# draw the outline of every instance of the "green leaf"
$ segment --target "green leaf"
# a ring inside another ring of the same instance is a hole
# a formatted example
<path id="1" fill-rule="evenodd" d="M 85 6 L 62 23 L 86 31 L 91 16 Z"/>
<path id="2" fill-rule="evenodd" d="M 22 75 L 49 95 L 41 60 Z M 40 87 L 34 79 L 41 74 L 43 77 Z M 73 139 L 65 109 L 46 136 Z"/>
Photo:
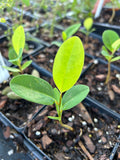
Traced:
<path id="1" fill-rule="evenodd" d="M 110 61 L 113 62 L 119 60 L 120 60 L 120 56 L 118 56 L 114 58 Z"/>
<path id="2" fill-rule="evenodd" d="M 22 48 L 23 49 L 25 45 L 25 37 L 24 28 L 21 26 L 17 27 L 17 28 L 14 33 L 12 37 L 12 42 L 14 49 L 17 54 L 18 56 L 19 54 L 20 48 Z"/>
<path id="3" fill-rule="evenodd" d="M 102 48 L 101 54 L 108 60 L 114 56 L 110 55 L 104 45 Z"/>
<path id="4" fill-rule="evenodd" d="M 55 58 L 53 66 L 53 78 L 56 85 L 60 92 L 64 92 L 71 88 L 77 81 L 81 74 L 84 62 L 84 50 L 83 45 L 80 39 L 76 36 L 74 36 L 65 41 L 61 46 L 58 51 Z"/>
<path id="5" fill-rule="evenodd" d="M 87 95 L 89 92 L 89 87 L 85 85 L 77 85 L 75 86 L 74 86 L 64 94 L 62 101 L 62 108 L 63 106 L 62 110 L 67 110 L 72 108 L 78 104 L 83 100 L 84 100 L 84 99 Z"/>
<path id="6" fill-rule="evenodd" d="M 54 96 L 54 91 L 51 85 L 46 81 L 40 78 L 35 77 L 31 75 L 19 75 L 15 77 L 10 81 L 10 86 L 13 92 L 15 92 L 18 96 L 22 97 L 22 98 L 27 100 L 33 102 L 46 105 L 52 105 L 54 102 L 55 101 Z"/>
<path id="7" fill-rule="evenodd" d="M 55 104 L 57 112 L 58 114 L 59 112 L 59 105 L 58 105 L 60 97 L 60 93 L 57 88 L 54 88 L 54 97 L 56 101 L 55 100 Z M 57 102 L 57 103 L 56 104 L 56 102 Z"/>
<path id="8" fill-rule="evenodd" d="M 119 39 L 119 36 L 115 31 L 111 30 L 105 30 L 102 35 L 103 42 L 105 46 L 109 51 L 113 52 L 114 51 L 114 47 L 113 49 L 112 45 L 115 41 Z"/>
<path id="9" fill-rule="evenodd" d="M 58 46 L 59 48 L 62 44 L 62 42 L 54 41 L 53 40 L 52 44 Z"/>
<path id="10" fill-rule="evenodd" d="M 32 62 L 32 60 L 30 60 L 26 62 L 22 65 L 21 69 L 22 67 L 22 71 L 23 70 L 29 66 Z"/>
<path id="11" fill-rule="evenodd" d="M 83 24 L 86 30 L 89 31 L 91 28 L 93 24 L 93 19 L 90 17 L 89 17 L 85 19 Z"/>
<path id="12" fill-rule="evenodd" d="M 112 45 L 112 49 L 113 47 L 116 51 L 117 50 L 120 48 L 120 39 L 116 40 Z"/>
<path id="13" fill-rule="evenodd" d="M 20 55 L 15 54 L 15 52 L 12 54 L 14 54 L 18 57 L 17 58 L 9 60 L 9 62 L 13 63 L 14 61 L 16 64 L 16 61 L 18 65 L 18 63 L 22 63 L 20 62 L 22 61 L 18 62 L 17 61 L 21 59 L 23 51 L 22 47 L 21 49 L 20 47 L 19 54 Z"/>
<path id="14" fill-rule="evenodd" d="M 60 117 L 58 117 L 48 116 L 48 118 L 55 120 L 60 120 Z"/>
<path id="15" fill-rule="evenodd" d="M 63 31 L 62 36 L 64 39 L 63 39 L 65 41 L 66 39 L 70 38 L 72 35 L 75 34 L 78 30 L 80 28 L 81 24 L 79 23 L 79 24 L 74 24 L 74 25 L 72 25 L 65 30 Z M 66 33 L 64 34 L 64 33 Z M 65 35 L 65 34 L 67 34 Z M 65 37 L 65 36 L 67 36 Z"/>
<path id="16" fill-rule="evenodd" d="M 67 35 L 63 30 L 62 34 L 62 38 L 64 42 L 67 38 Z"/>
<path id="17" fill-rule="evenodd" d="M 30 0 L 22 0 L 22 1 L 26 6 L 30 6 Z"/>
<path id="18" fill-rule="evenodd" d="M 14 47 L 10 47 L 9 49 L 8 56 L 9 60 L 13 60 L 17 58 L 18 56 L 13 48 Z M 14 61 L 16 62 L 12 62 L 12 64 L 17 65 L 18 67 L 19 63 L 18 61 Z"/>
<path id="19" fill-rule="evenodd" d="M 16 68 L 4 66 L 2 67 L 8 70 L 8 71 L 15 72 L 20 72 L 20 70 Z"/>

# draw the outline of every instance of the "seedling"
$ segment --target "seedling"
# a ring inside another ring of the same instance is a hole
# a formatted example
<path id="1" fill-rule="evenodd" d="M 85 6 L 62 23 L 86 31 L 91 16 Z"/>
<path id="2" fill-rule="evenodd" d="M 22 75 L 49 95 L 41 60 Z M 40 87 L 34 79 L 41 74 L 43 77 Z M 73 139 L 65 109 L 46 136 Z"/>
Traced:
<path id="1" fill-rule="evenodd" d="M 83 23 L 84 29 L 81 29 L 81 32 L 85 34 L 86 36 L 85 44 L 87 45 L 88 41 L 88 37 L 90 34 L 91 33 L 96 29 L 92 28 L 93 24 L 93 19 L 90 17 L 89 17 L 85 19 Z"/>
<path id="2" fill-rule="evenodd" d="M 81 102 L 87 95 L 89 91 L 89 87 L 84 85 L 74 85 L 77 81 L 81 74 L 84 63 L 84 50 L 83 45 L 80 39 L 76 36 L 74 36 L 65 41 L 61 46 L 56 54 L 53 66 L 53 79 L 57 87 L 53 89 L 51 85 L 46 81 L 40 78 L 37 78 L 33 76 L 29 75 L 19 75 L 15 77 L 11 80 L 10 85 L 11 89 L 18 95 L 24 99 L 37 103 L 45 105 L 51 105 L 55 104 L 57 113 L 58 116 L 54 117 L 52 116 L 48 116 L 49 118 L 54 120 L 58 120 L 61 125 L 62 126 L 68 129 L 73 130 L 73 128 L 67 125 L 62 123 L 62 115 L 63 111 L 68 110 L 72 108 Z"/>
<path id="3" fill-rule="evenodd" d="M 80 23 L 72 25 L 66 29 L 62 32 L 62 38 L 63 42 L 72 36 L 74 35 L 72 34 L 75 34 L 79 29 L 81 25 Z M 59 48 L 62 44 L 62 42 L 54 41 L 51 43 L 54 44 L 58 46 Z"/>
<path id="4" fill-rule="evenodd" d="M 12 37 L 12 42 L 13 46 L 9 51 L 8 58 L 9 56 L 9 62 L 10 62 L 14 65 L 18 66 L 18 68 L 8 67 L 5 66 L 3 67 L 10 71 L 19 73 L 23 73 L 23 70 L 29 66 L 32 62 L 31 60 L 26 62 L 22 65 L 21 62 L 22 64 L 22 57 L 23 51 L 25 44 L 25 35 L 24 30 L 22 26 L 19 26 L 15 31 Z"/>
<path id="5" fill-rule="evenodd" d="M 116 7 L 119 8 L 120 8 L 120 4 L 119 0 L 111 0 L 112 6 L 112 14 L 109 20 L 109 23 L 113 23 L 112 22 L 115 16 L 115 13 Z"/>
<path id="6" fill-rule="evenodd" d="M 106 79 L 105 84 L 108 84 L 109 80 L 110 81 L 111 70 L 110 66 L 112 61 L 113 62 L 116 61 L 120 59 L 120 56 L 116 56 L 115 58 L 115 53 L 120 47 L 120 39 L 118 34 L 114 31 L 110 30 L 106 30 L 105 32 L 104 30 L 102 37 L 104 45 L 102 48 L 102 52 L 101 52 L 104 57 L 105 57 L 108 62 L 108 71 Z"/>

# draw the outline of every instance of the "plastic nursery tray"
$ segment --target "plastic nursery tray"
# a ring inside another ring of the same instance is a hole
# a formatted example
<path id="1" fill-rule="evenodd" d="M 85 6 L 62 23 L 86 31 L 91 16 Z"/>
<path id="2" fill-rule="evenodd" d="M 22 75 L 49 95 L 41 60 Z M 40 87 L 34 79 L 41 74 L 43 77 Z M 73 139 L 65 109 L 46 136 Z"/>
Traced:
<path id="1" fill-rule="evenodd" d="M 11 160 L 19 160 L 17 159 L 24 160 L 52 160 L 44 153 L 32 142 L 24 135 L 24 128 L 21 128 L 17 127 L 8 119 L 0 112 L 0 124 L 3 124 L 1 125 L 0 126 L 0 159 Z M 19 144 L 21 146 L 22 151 L 19 153 L 16 148 Z M 45 107 L 44 105 L 39 111 L 39 114 Z M 10 137 L 6 138 L 4 136 L 5 135 L 8 136 Z M 10 131 L 9 133 L 9 129 L 10 127 Z M 12 134 L 8 134 L 12 132 Z M 24 151 L 22 150 L 23 148 L 24 150 Z M 6 135 L 5 133 L 4 132 L 6 132 Z"/>
<path id="2" fill-rule="evenodd" d="M 95 33 L 101 35 L 102 35 L 102 34 L 104 31 L 110 29 L 108 30 L 112 30 L 116 31 L 120 36 L 120 26 L 112 25 L 111 25 L 107 23 L 102 23 L 94 22 L 93 24 L 93 28 L 95 28 L 94 34 Z"/>

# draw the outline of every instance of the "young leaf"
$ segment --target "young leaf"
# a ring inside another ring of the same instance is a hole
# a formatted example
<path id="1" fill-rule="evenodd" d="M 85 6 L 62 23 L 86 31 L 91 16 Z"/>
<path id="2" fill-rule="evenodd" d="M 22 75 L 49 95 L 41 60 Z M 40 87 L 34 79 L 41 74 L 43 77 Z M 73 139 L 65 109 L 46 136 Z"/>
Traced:
<path id="1" fill-rule="evenodd" d="M 9 60 L 9 62 L 13 63 L 14 61 L 16 63 L 19 59 L 20 61 L 21 56 L 22 57 L 23 50 L 24 49 L 20 48 L 19 53 L 19 55 L 15 54 L 17 55 L 17 58 Z M 13 52 L 13 54 L 14 54 L 14 53 Z M 18 64 L 18 63 L 17 62 L 17 64 Z"/>
<path id="2" fill-rule="evenodd" d="M 53 66 L 53 78 L 56 85 L 60 91 L 60 92 L 64 92 L 71 88 L 76 82 L 80 76 L 83 67 L 84 61 L 84 50 L 83 45 L 80 39 L 76 36 L 74 36 L 65 41 L 61 46 L 58 51 L 55 58 Z"/>
<path id="3" fill-rule="evenodd" d="M 20 70 L 16 68 L 4 66 L 2 67 L 12 72 L 20 72 Z"/>
<path id="4" fill-rule="evenodd" d="M 29 66 L 32 62 L 32 60 L 30 60 L 26 62 L 22 65 L 22 70 L 23 70 Z"/>
<path id="5" fill-rule="evenodd" d="M 120 60 L 120 56 L 118 56 L 114 58 L 110 61 L 113 62 L 119 60 Z"/>
<path id="6" fill-rule="evenodd" d="M 116 51 L 119 47 L 120 49 L 120 39 L 116 40 L 112 45 L 112 49 L 113 47 Z"/>
<path id="7" fill-rule="evenodd" d="M 66 35 L 65 31 L 62 32 L 62 38 L 64 42 L 67 38 L 67 33 Z"/>
<path id="8" fill-rule="evenodd" d="M 89 31 L 91 28 L 93 24 L 93 19 L 90 17 L 89 17 L 85 19 L 83 24 L 86 30 Z"/>
<path id="9" fill-rule="evenodd" d="M 8 54 L 9 60 L 13 60 L 17 58 L 18 56 L 12 46 L 11 48 L 10 46 Z M 18 61 L 14 61 L 13 63 L 12 61 L 12 64 L 17 65 L 18 67 L 18 64 L 19 66 Z"/>
<path id="10" fill-rule="evenodd" d="M 60 117 L 58 117 L 48 116 L 48 118 L 55 120 L 60 120 Z"/>
<path id="11" fill-rule="evenodd" d="M 104 45 L 102 48 L 101 54 L 108 60 L 114 56 L 110 55 Z"/>
<path id="12" fill-rule="evenodd" d="M 89 91 L 89 87 L 85 85 L 78 85 L 74 86 L 64 94 L 62 101 L 62 110 L 67 110 L 72 108 L 81 102 L 87 95 Z"/>
<path id="13" fill-rule="evenodd" d="M 55 100 L 54 99 L 54 91 L 51 85 L 46 81 L 40 78 L 35 77 L 31 75 L 19 75 L 15 77 L 11 80 L 10 85 L 11 88 L 13 92 L 15 92 L 18 96 L 22 97 L 22 98 L 27 100 L 33 102 L 46 105 L 51 105 L 53 104 Z"/>
<path id="14" fill-rule="evenodd" d="M 81 25 L 80 23 L 78 24 L 76 24 L 72 25 L 65 30 L 64 31 L 66 35 L 66 39 L 64 36 L 65 40 L 69 38 L 74 34 L 77 32 Z"/>
<path id="15" fill-rule="evenodd" d="M 19 26 L 15 31 L 12 37 L 12 42 L 14 49 L 18 56 L 19 55 L 19 51 L 21 47 L 23 50 L 25 43 L 25 37 L 24 28 L 21 26 Z"/>
<path id="16" fill-rule="evenodd" d="M 112 45 L 115 41 L 119 39 L 119 36 L 115 31 L 111 30 L 107 30 L 103 32 L 102 36 L 103 42 L 106 48 L 110 50 L 109 51 L 113 52 L 114 51 L 114 47 L 113 49 Z"/>
<path id="17" fill-rule="evenodd" d="M 26 6 L 30 6 L 30 0 L 22 0 L 22 1 Z"/>
<path id="18" fill-rule="evenodd" d="M 63 42 L 53 41 L 52 44 L 57 46 L 60 47 L 62 43 Z"/>

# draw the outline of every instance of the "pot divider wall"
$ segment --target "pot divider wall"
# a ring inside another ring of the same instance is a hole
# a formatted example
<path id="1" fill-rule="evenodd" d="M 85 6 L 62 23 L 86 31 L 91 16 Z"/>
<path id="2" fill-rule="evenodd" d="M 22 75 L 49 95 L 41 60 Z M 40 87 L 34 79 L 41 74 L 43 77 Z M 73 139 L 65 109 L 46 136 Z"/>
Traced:
<path id="1" fill-rule="evenodd" d="M 14 130 L 13 134 L 18 141 L 18 145 L 20 143 L 22 144 L 22 148 L 26 147 L 28 151 L 24 153 L 24 152 L 17 155 L 17 157 L 18 157 L 22 160 L 23 159 L 28 160 L 32 160 L 37 158 L 37 160 L 41 160 L 45 159 L 46 160 L 50 160 L 50 158 L 43 152 L 26 137 L 23 132 L 24 128 L 21 128 L 17 127 L 8 119 L 0 112 L 0 122 L 2 122 L 5 127 L 9 127 L 13 130 L 14 128 L 15 132 Z M 11 157 L 13 158 L 9 157 L 9 158 L 5 160 L 9 160 L 11 158 L 11 160 L 17 160 L 18 158 L 16 158 L 16 152 L 14 156 L 14 154 L 13 149 L 12 149 L 12 153 L 7 153 L 13 156 Z M 6 148 L 7 146 L 10 151 L 11 149 L 9 146 L 8 141 L 7 143 L 5 137 L 3 141 L 3 143 L 6 143 L 6 146 L 3 146 L 5 150 Z M 3 157 L 0 157 L 1 158 L 3 158 L 8 155 L 3 152 L 4 153 Z M 10 139 L 10 143 L 13 143 L 12 140 L 13 139 Z M 43 106 L 43 109 L 42 107 L 41 111 L 43 110 L 45 106 Z M 7 134 L 6 132 L 6 137 L 9 132 L 9 130 Z M 1 134 L 0 136 L 2 136 L 3 139 L 4 136 L 2 135 Z M 13 147 L 15 148 L 14 144 Z M 8 139 L 10 138 L 8 137 L 7 137 Z M 40 114 L 40 109 L 39 112 Z M 23 157 L 25 158 L 20 158 Z M 16 133 L 17 131 L 17 135 Z M 5 135 L 5 133 L 3 134 Z M 9 134 L 8 136 L 10 136 Z M 7 145 L 8 143 L 8 147 Z"/>

